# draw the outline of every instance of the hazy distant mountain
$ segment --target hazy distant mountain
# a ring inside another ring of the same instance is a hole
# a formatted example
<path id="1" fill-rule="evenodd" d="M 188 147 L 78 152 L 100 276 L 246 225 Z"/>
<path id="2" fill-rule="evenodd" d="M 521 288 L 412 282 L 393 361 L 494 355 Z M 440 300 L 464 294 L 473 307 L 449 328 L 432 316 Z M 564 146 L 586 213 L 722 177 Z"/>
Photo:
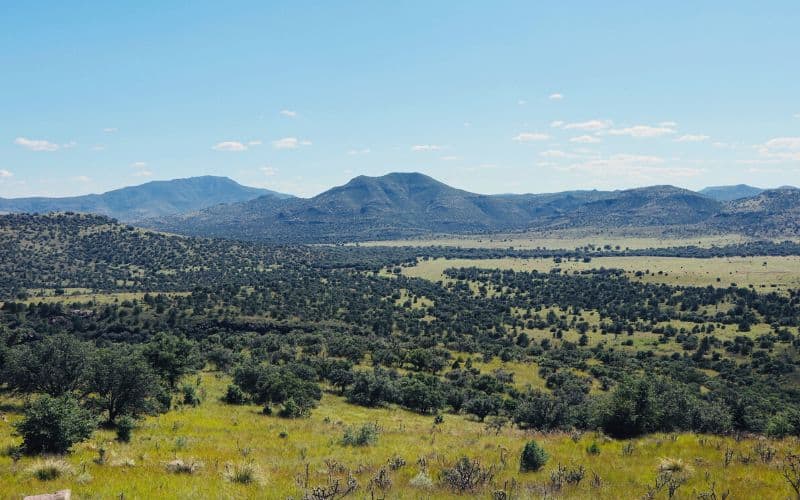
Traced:
<path id="1" fill-rule="evenodd" d="M 102 194 L 57 198 L 38 197 L 9 199 L 0 198 L 0 213 L 16 212 L 43 213 L 57 211 L 68 211 L 106 215 L 124 221 L 137 221 L 142 219 L 177 214 L 199 210 L 221 204 L 242 202 L 263 196 L 285 199 L 291 196 L 267 190 L 243 186 L 226 177 L 207 176 L 165 181 L 153 181 L 137 186 L 128 187 L 107 192 Z"/>
<path id="2" fill-rule="evenodd" d="M 345 185 L 333 188 L 310 199 L 263 197 L 241 203 L 213 207 L 195 212 L 143 221 L 144 226 L 184 234 L 279 242 L 328 242 L 399 238 L 432 234 L 457 234 L 546 229 L 581 228 L 597 229 L 618 228 L 691 228 L 695 231 L 726 231 L 725 225 L 705 223 L 730 208 L 724 203 L 691 191 L 671 186 L 656 186 L 618 191 L 575 191 L 549 194 L 481 195 L 453 188 L 422 174 L 414 173 L 394 173 L 379 177 L 356 177 Z"/>
<path id="3" fill-rule="evenodd" d="M 730 201 L 755 196 L 764 191 L 764 189 L 743 184 L 738 185 L 722 186 L 713 186 L 707 187 L 699 191 L 699 193 L 719 201 Z"/>

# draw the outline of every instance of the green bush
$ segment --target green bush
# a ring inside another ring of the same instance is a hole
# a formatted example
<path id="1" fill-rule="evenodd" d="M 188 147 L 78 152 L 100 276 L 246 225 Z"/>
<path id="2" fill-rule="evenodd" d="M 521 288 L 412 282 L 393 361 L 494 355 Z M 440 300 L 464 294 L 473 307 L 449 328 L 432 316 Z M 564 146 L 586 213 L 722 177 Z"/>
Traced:
<path id="1" fill-rule="evenodd" d="M 130 416 L 126 415 L 118 419 L 116 423 L 116 435 L 118 441 L 126 443 L 130 441 L 131 437 L 131 433 L 135 426 L 135 419 Z"/>
<path id="2" fill-rule="evenodd" d="M 600 453 L 600 449 L 599 445 L 595 442 L 592 442 L 587 448 L 586 450 L 588 454 L 593 455 L 597 455 Z"/>
<path id="3" fill-rule="evenodd" d="M 377 440 L 379 433 L 379 427 L 374 423 L 367 423 L 357 428 L 355 427 L 350 427 L 346 428 L 343 436 L 342 443 L 347 446 L 365 446 L 374 444 Z"/>
<path id="4" fill-rule="evenodd" d="M 181 390 L 183 397 L 183 404 L 193 406 L 199 406 L 201 402 L 201 398 L 198 394 L 197 389 L 194 385 L 186 383 L 182 385 Z"/>
<path id="5" fill-rule="evenodd" d="M 14 426 L 22 437 L 24 450 L 28 453 L 53 453 L 60 454 L 68 452 L 73 445 L 90 437 L 96 426 L 95 417 L 72 397 L 67 395 L 56 397 L 45 395 L 38 398 L 25 409 L 24 418 Z"/>
<path id="6" fill-rule="evenodd" d="M 226 394 L 223 398 L 224 402 L 230 404 L 234 404 L 238 405 L 243 404 L 247 401 L 247 396 L 238 385 L 234 384 L 230 384 L 227 388 Z"/>
<path id="7" fill-rule="evenodd" d="M 297 403 L 294 399 L 290 398 L 283 405 L 279 412 L 279 416 L 285 418 L 299 418 L 308 416 L 309 412 L 309 409 Z"/>
<path id="8" fill-rule="evenodd" d="M 543 467 L 547 463 L 549 456 L 545 450 L 534 441 L 532 440 L 527 442 L 521 454 L 520 467 L 520 472 L 537 471 Z"/>

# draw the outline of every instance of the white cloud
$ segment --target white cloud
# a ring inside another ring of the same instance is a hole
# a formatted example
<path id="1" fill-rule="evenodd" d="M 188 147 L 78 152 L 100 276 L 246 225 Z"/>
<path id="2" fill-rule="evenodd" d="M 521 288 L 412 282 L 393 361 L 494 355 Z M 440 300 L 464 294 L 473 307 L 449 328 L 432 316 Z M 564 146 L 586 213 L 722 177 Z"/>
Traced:
<path id="1" fill-rule="evenodd" d="M 114 133 L 118 131 L 119 130 L 115 127 L 106 127 L 108 128 L 104 128 L 103 131 L 105 133 Z"/>
<path id="2" fill-rule="evenodd" d="M 800 161 L 800 137 L 779 137 L 768 140 L 766 143 L 757 147 L 758 152 L 765 157 L 774 159 L 792 161 Z"/>
<path id="3" fill-rule="evenodd" d="M 564 95 L 560 93 L 553 93 L 548 96 L 549 101 L 550 100 L 562 100 L 564 97 Z"/>
<path id="4" fill-rule="evenodd" d="M 565 122 L 560 120 L 556 120 L 551 122 L 550 125 L 551 128 L 559 128 L 563 126 Z"/>
<path id="5" fill-rule="evenodd" d="M 666 161 L 661 157 L 633 154 L 617 154 L 604 158 L 594 158 L 564 166 L 554 167 L 558 170 L 572 172 L 599 178 L 613 179 L 622 178 L 648 183 L 661 182 L 670 182 L 674 179 L 694 177 L 703 173 L 704 169 L 691 167 L 673 166 L 665 165 Z"/>
<path id="6" fill-rule="evenodd" d="M 610 120 L 603 120 L 595 119 L 582 122 L 570 123 L 563 125 L 563 129 L 572 130 L 597 131 L 606 129 L 612 126 L 613 122 Z"/>
<path id="7" fill-rule="evenodd" d="M 57 144 L 44 140 L 30 139 L 23 137 L 17 137 L 14 142 L 18 145 L 32 151 L 54 151 L 59 150 L 61 146 Z"/>
<path id="8" fill-rule="evenodd" d="M 517 101 L 518 106 L 519 105 L 522 106 L 527 104 L 527 101 L 522 99 L 521 99 Z"/>
<path id="9" fill-rule="evenodd" d="M 81 175 L 73 177 L 73 180 L 84 183 L 91 182 L 91 178 L 87 176 L 83 175 Z"/>
<path id="10" fill-rule="evenodd" d="M 277 174 L 278 170 L 278 169 L 275 168 L 270 166 L 264 166 L 259 169 L 267 176 L 273 176 Z"/>
<path id="11" fill-rule="evenodd" d="M 301 146 L 309 146 L 312 144 L 311 141 L 305 140 L 300 140 L 294 137 L 285 137 L 272 142 L 273 148 L 280 150 L 296 149 Z"/>
<path id="12" fill-rule="evenodd" d="M 213 150 L 220 151 L 239 152 L 247 150 L 247 146 L 241 142 L 235 141 L 224 141 L 216 144 L 212 147 Z"/>
<path id="13" fill-rule="evenodd" d="M 368 148 L 365 148 L 361 149 L 352 149 L 347 152 L 347 154 L 352 156 L 369 154 L 372 151 Z"/>
<path id="14" fill-rule="evenodd" d="M 443 149 L 443 146 L 434 144 L 423 144 L 419 145 L 413 145 L 410 149 L 415 152 L 420 152 L 439 151 Z"/>
<path id="15" fill-rule="evenodd" d="M 581 156 L 574 154 L 565 152 L 561 150 L 546 150 L 539 153 L 540 156 L 547 158 L 557 159 L 572 158 L 578 158 Z"/>
<path id="16" fill-rule="evenodd" d="M 646 125 L 636 125 L 634 126 L 618 129 L 612 129 L 607 131 L 608 135 L 621 136 L 629 136 L 635 138 L 646 138 L 661 137 L 667 135 L 674 134 L 675 130 L 673 128 L 660 126 L 655 127 Z"/>
<path id="17" fill-rule="evenodd" d="M 248 141 L 247 145 L 250 146 L 257 146 L 262 144 L 262 141 L 260 140 L 251 140 L 253 141 Z"/>
<path id="18" fill-rule="evenodd" d="M 136 168 L 144 168 L 148 166 L 147 162 L 141 161 L 137 161 L 133 163 L 132 162 L 131 167 Z"/>
<path id="19" fill-rule="evenodd" d="M 281 115 L 286 117 L 293 118 L 297 116 L 297 112 L 290 110 L 289 110 L 283 109 L 285 110 L 281 110 L 280 113 Z"/>
<path id="20" fill-rule="evenodd" d="M 147 169 L 141 169 L 136 171 L 133 175 L 137 177 L 149 177 L 153 175 L 153 172 Z"/>
<path id="21" fill-rule="evenodd" d="M 548 134 L 536 132 L 523 132 L 514 137 L 513 136 L 513 140 L 519 142 L 526 142 L 541 141 L 549 139 L 550 137 Z"/>
<path id="22" fill-rule="evenodd" d="M 130 165 L 136 170 L 133 175 L 136 177 L 149 177 L 153 175 L 153 172 L 147 168 L 147 162 L 141 161 L 136 161 Z"/>
<path id="23" fill-rule="evenodd" d="M 13 173 L 9 171 L 4 169 L 0 169 L 0 179 L 4 179 L 8 178 L 13 177 Z"/>
<path id="24" fill-rule="evenodd" d="M 570 142 L 577 143 L 591 144 L 598 143 L 602 142 L 601 139 L 591 135 L 584 135 L 575 137 L 569 139 Z"/>
<path id="25" fill-rule="evenodd" d="M 442 156 L 440 159 L 444 161 L 455 161 L 461 159 L 457 156 L 453 155 L 450 155 L 446 156 Z"/>
<path id="26" fill-rule="evenodd" d="M 657 124 L 661 127 L 671 128 L 675 128 L 678 126 L 677 122 L 673 121 L 664 121 Z"/>
<path id="27" fill-rule="evenodd" d="M 675 142 L 702 142 L 711 138 L 707 135 L 699 135 L 687 134 L 679 137 L 675 139 Z"/>

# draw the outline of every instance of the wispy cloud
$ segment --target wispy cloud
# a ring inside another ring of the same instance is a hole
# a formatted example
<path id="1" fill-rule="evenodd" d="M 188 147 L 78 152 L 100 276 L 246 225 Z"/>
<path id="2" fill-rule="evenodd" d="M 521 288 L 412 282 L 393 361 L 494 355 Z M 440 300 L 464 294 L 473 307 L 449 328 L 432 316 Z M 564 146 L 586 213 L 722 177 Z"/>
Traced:
<path id="1" fill-rule="evenodd" d="M 442 156 L 440 159 L 443 161 L 456 161 L 460 159 L 460 157 L 453 155 L 449 155 L 445 156 Z"/>
<path id="2" fill-rule="evenodd" d="M 277 175 L 278 171 L 278 169 L 271 166 L 264 166 L 259 169 L 262 171 L 264 175 L 269 176 L 273 176 Z"/>
<path id="3" fill-rule="evenodd" d="M 153 172 L 147 168 L 148 166 L 147 162 L 142 161 L 138 161 L 131 164 L 131 165 L 136 171 L 132 174 L 136 177 L 149 177 L 153 175 Z"/>
<path id="4" fill-rule="evenodd" d="M 284 109 L 284 110 L 279 111 L 280 115 L 291 118 L 295 118 L 297 116 L 297 112 L 296 111 Z"/>
<path id="5" fill-rule="evenodd" d="M 247 144 L 249 146 L 257 146 L 262 144 L 262 141 L 260 140 L 250 140 L 252 141 L 248 141 Z"/>
<path id="6" fill-rule="evenodd" d="M 443 149 L 443 146 L 435 144 L 421 144 L 417 145 L 413 145 L 411 148 L 412 151 L 417 152 L 422 152 L 439 151 Z"/>
<path id="7" fill-rule="evenodd" d="M 707 135 L 699 135 L 687 134 L 679 137 L 675 139 L 675 142 L 704 142 L 711 138 Z"/>
<path id="8" fill-rule="evenodd" d="M 237 141 L 224 141 L 216 144 L 211 148 L 216 151 L 239 152 L 244 151 L 248 149 L 246 145 L 241 142 Z"/>
<path id="9" fill-rule="evenodd" d="M 89 177 L 85 175 L 81 175 L 73 177 L 73 181 L 74 180 L 78 182 L 85 183 L 91 182 L 92 179 Z"/>
<path id="10" fill-rule="evenodd" d="M 549 101 L 550 100 L 562 100 L 564 99 L 564 95 L 560 93 L 553 93 L 548 96 Z"/>
<path id="11" fill-rule="evenodd" d="M 590 120 L 581 122 L 569 123 L 563 125 L 563 128 L 569 130 L 598 131 L 610 128 L 614 123 L 610 120 L 606 120 L 594 119 Z"/>
<path id="12" fill-rule="evenodd" d="M 562 127 L 565 123 L 564 121 L 560 120 L 556 120 L 551 122 L 550 123 L 550 127 L 553 128 L 558 128 Z"/>
<path id="13" fill-rule="evenodd" d="M 103 129 L 104 134 L 105 133 L 114 133 L 118 131 L 118 128 L 114 127 L 107 127 Z"/>
<path id="14" fill-rule="evenodd" d="M 13 173 L 9 171 L 4 169 L 0 169 L 0 179 L 5 179 L 13 177 Z"/>
<path id="15" fill-rule="evenodd" d="M 364 148 L 360 149 L 352 149 L 347 152 L 347 154 L 353 156 L 369 154 L 372 151 L 368 148 Z"/>
<path id="16" fill-rule="evenodd" d="M 301 146 L 310 146 L 312 143 L 308 140 L 301 140 L 297 138 L 293 137 L 285 137 L 272 142 L 273 148 L 279 150 L 288 150 L 297 149 Z"/>
<path id="17" fill-rule="evenodd" d="M 584 135 L 575 137 L 569 139 L 570 142 L 577 143 L 591 144 L 598 143 L 602 142 L 601 139 L 591 135 Z"/>
<path id="18" fill-rule="evenodd" d="M 521 99 L 517 101 L 517 103 L 518 105 L 523 106 L 527 104 L 527 100 Z"/>
<path id="19" fill-rule="evenodd" d="M 549 139 L 550 135 L 544 133 L 536 132 L 523 132 L 512 138 L 515 142 L 528 142 L 541 141 Z"/>
<path id="20" fill-rule="evenodd" d="M 61 147 L 60 145 L 46 140 L 36 139 L 31 139 L 24 137 L 19 137 L 15 139 L 14 143 L 31 151 L 46 151 L 50 152 L 59 150 Z"/>
<path id="21" fill-rule="evenodd" d="M 670 127 L 662 126 L 634 125 L 635 126 L 609 130 L 605 133 L 615 136 L 627 136 L 635 138 L 647 138 L 660 137 L 676 133 L 675 129 Z"/>

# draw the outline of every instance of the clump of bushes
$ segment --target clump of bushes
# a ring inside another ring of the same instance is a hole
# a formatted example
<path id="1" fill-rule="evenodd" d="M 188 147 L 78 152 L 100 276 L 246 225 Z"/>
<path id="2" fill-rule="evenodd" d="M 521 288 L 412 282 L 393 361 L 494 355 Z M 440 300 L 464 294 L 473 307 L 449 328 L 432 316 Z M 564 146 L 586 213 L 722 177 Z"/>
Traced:
<path id="1" fill-rule="evenodd" d="M 483 467 L 478 459 L 470 459 L 467 457 L 462 457 L 451 468 L 445 468 L 442 472 L 442 478 L 445 484 L 450 488 L 460 493 L 476 491 L 488 483 L 490 483 L 494 476 L 494 471 L 493 467 Z"/>
<path id="2" fill-rule="evenodd" d="M 90 437 L 96 426 L 96 421 L 93 415 L 85 409 L 72 397 L 67 395 L 56 397 L 45 395 L 38 398 L 25 409 L 24 418 L 14 426 L 23 438 L 23 448 L 26 453 L 51 453 L 62 454 L 68 452 L 73 445 Z"/>
<path id="3" fill-rule="evenodd" d="M 374 423 L 368 423 L 358 427 L 350 426 L 345 429 L 342 440 L 342 444 L 346 446 L 368 446 L 376 443 L 380 432 L 378 425 Z"/>
<path id="4" fill-rule="evenodd" d="M 283 418 L 298 418 L 307 417 L 310 413 L 310 408 L 304 406 L 296 402 L 293 398 L 288 398 L 285 402 L 279 412 L 279 416 Z"/>
<path id="5" fill-rule="evenodd" d="M 545 450 L 534 441 L 532 440 L 527 442 L 522 452 L 520 462 L 520 472 L 537 471 L 543 467 L 547 463 L 549 456 Z"/>
<path id="6" fill-rule="evenodd" d="M 238 385 L 234 384 L 229 384 L 227 388 L 226 393 L 223 398 L 224 403 L 239 405 L 244 404 L 247 400 L 247 396 Z"/>

